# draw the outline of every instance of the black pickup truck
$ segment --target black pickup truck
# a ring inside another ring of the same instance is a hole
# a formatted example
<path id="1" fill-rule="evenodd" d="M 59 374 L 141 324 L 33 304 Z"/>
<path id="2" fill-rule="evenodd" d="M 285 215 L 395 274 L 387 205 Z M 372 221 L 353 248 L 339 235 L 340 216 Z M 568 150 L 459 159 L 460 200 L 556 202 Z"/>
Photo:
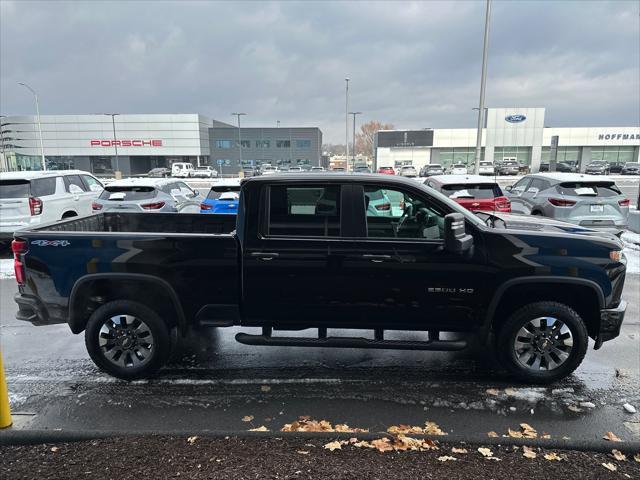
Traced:
<path id="1" fill-rule="evenodd" d="M 238 218 L 229 215 L 105 213 L 54 223 L 16 233 L 13 248 L 19 292 L 15 298 L 19 306 L 18 318 L 39 325 L 67 322 L 74 334 L 84 333 L 90 358 L 104 371 L 126 380 L 148 376 L 161 367 L 170 356 L 172 333 L 184 335 L 204 327 L 262 326 L 262 335 L 238 333 L 235 340 L 248 345 L 369 348 L 424 350 L 462 350 L 478 337 L 486 348 L 495 348 L 505 368 L 515 377 L 528 382 L 549 383 L 569 374 L 582 362 L 591 336 L 597 348 L 618 335 L 627 303 L 621 300 L 626 267 L 621 242 L 615 236 L 543 218 L 486 213 L 473 214 L 441 194 L 413 180 L 382 175 L 304 174 L 250 178 L 242 183 Z M 386 330 L 424 331 L 423 341 L 384 338 Z M 326 329 L 369 329 L 360 337 L 330 336 Z M 280 331 L 318 329 L 314 337 L 286 336 Z"/>

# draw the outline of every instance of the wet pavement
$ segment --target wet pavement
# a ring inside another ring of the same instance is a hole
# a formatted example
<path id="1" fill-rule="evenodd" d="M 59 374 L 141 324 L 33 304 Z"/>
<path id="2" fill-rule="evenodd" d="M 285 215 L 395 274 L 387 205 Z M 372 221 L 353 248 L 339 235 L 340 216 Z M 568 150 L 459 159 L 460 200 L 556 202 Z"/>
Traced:
<path id="1" fill-rule="evenodd" d="M 15 429 L 35 429 L 198 432 L 203 431 L 243 431 L 263 425 L 272 432 L 304 415 L 377 431 L 399 424 L 421 425 L 429 419 L 451 434 L 479 436 L 493 430 L 501 434 L 525 422 L 555 438 L 598 440 L 609 430 L 625 440 L 640 440 L 640 414 L 626 413 L 621 405 L 628 402 L 640 410 L 640 275 L 628 275 L 623 296 L 630 304 L 621 335 L 598 351 L 589 350 L 584 362 L 572 377 L 547 387 L 533 387 L 512 382 L 502 371 L 486 348 L 464 353 L 311 348 L 255 347 L 235 343 L 234 334 L 252 329 L 205 329 L 180 342 L 171 364 L 152 380 L 127 383 L 98 372 L 85 352 L 83 335 L 73 336 L 66 325 L 36 327 L 14 320 L 16 307 L 12 299 L 15 288 L 14 280 L 0 280 L 0 331 Z M 403 334 L 402 338 L 420 339 L 419 334 Z M 294 333 L 313 335 L 314 331 Z"/>

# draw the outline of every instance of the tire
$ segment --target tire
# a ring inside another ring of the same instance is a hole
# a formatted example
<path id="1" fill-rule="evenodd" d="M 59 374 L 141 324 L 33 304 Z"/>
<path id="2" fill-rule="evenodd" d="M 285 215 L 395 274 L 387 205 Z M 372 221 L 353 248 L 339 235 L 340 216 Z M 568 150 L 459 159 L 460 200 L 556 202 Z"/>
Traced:
<path id="1" fill-rule="evenodd" d="M 550 301 L 540 301 L 525 306 L 513 313 L 500 328 L 497 334 L 496 347 L 498 356 L 502 364 L 512 376 L 521 381 L 528 383 L 545 384 L 554 382 L 571 374 L 581 363 L 586 353 L 588 345 L 588 333 L 585 323 L 575 310 L 562 303 Z M 545 335 L 550 339 L 551 343 L 546 340 Z M 542 350 L 534 348 L 533 343 Z M 557 352 L 564 352 L 560 356 Z M 534 328 L 537 322 L 538 329 Z M 525 326 L 529 327 L 526 331 Z M 553 335 L 554 330 L 557 334 Z"/>
<path id="2" fill-rule="evenodd" d="M 166 324 L 156 312 L 142 304 L 127 300 L 117 300 L 106 303 L 93 312 L 88 321 L 85 332 L 85 344 L 90 357 L 99 368 L 109 374 L 120 379 L 129 380 L 147 377 L 153 374 L 166 363 L 170 355 L 172 342 L 170 331 Z M 122 328 L 123 316 L 126 329 Z M 109 340 L 106 340 L 104 335 L 109 335 Z M 117 339 L 116 334 L 122 335 Z"/>

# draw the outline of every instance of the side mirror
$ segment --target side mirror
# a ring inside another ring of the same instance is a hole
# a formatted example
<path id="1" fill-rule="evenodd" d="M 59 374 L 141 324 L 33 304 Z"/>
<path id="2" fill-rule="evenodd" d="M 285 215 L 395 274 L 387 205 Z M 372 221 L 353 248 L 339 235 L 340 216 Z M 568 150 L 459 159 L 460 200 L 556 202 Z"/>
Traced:
<path id="1" fill-rule="evenodd" d="M 505 189 L 506 191 L 511 192 L 513 188 L 513 185 L 508 185 L 510 186 L 506 186 Z"/>
<path id="2" fill-rule="evenodd" d="M 470 252 L 473 246 L 473 236 L 466 234 L 464 216 L 459 213 L 452 213 L 446 215 L 444 218 L 444 246 L 447 251 L 457 254 L 462 254 L 466 252 Z"/>

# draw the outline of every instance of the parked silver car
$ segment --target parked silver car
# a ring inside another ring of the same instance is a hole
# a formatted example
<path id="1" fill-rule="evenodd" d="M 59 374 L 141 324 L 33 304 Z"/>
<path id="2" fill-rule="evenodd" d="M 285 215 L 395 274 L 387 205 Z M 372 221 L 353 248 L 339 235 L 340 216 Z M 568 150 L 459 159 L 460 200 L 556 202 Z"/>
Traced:
<path id="1" fill-rule="evenodd" d="M 197 190 L 193 190 L 183 181 L 172 179 L 130 178 L 112 182 L 106 186 L 101 194 L 92 204 L 93 213 L 109 211 L 128 212 L 156 212 L 169 213 L 173 212 L 200 213 L 200 205 L 204 198 Z"/>
<path id="2" fill-rule="evenodd" d="M 540 215 L 586 227 L 606 230 L 616 234 L 626 227 L 629 207 L 629 200 L 622 194 L 613 181 L 607 178 L 573 173 L 555 173 L 530 174 L 524 177 L 514 185 L 506 188 L 506 193 L 511 203 L 513 213 Z"/>

